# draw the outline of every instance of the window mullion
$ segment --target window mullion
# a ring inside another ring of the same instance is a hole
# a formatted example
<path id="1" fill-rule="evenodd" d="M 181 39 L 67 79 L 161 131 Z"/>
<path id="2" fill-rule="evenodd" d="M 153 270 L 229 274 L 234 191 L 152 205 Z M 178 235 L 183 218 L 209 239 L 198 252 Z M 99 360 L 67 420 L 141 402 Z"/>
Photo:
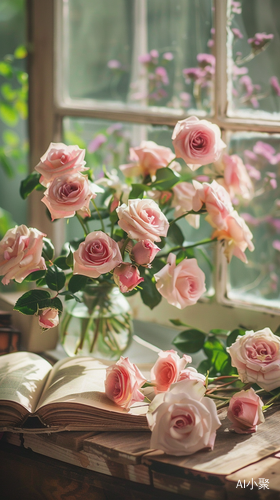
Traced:
<path id="1" fill-rule="evenodd" d="M 30 147 L 30 171 L 33 171 L 35 166 L 48 147 L 50 143 L 55 140 L 54 131 L 54 101 L 53 97 L 54 93 L 53 72 L 53 39 L 49 34 L 53 33 L 54 13 L 54 0 L 31 0 L 27 1 L 28 23 L 29 61 L 29 80 L 30 84 L 29 99 L 29 125 Z M 52 224 L 46 215 L 46 211 L 45 206 L 41 203 L 42 193 L 34 191 L 28 200 L 28 215 L 29 225 L 38 229 L 46 234 L 53 242 L 58 250 L 64 240 L 63 225 L 63 221 L 59 221 L 55 224 Z"/>
<path id="2" fill-rule="evenodd" d="M 216 60 L 215 83 L 215 90 L 214 94 L 215 98 L 215 102 L 214 106 L 215 112 L 215 120 L 222 120 L 226 117 L 227 105 L 227 4 L 227 0 L 214 0 L 215 14 L 215 54 Z"/>

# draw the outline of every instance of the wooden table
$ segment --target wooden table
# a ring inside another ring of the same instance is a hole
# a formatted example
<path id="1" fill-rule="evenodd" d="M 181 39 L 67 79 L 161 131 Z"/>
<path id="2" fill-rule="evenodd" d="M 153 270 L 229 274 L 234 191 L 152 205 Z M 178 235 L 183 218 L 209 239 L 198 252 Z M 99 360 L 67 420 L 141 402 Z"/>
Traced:
<path id="1" fill-rule="evenodd" d="M 4 433 L 0 442 L 0 500 L 101 500 L 122 499 L 126 500 L 155 499 L 165 500 L 196 499 L 204 500 L 262 499 L 275 500 L 280 498 L 280 411 L 276 407 L 267 414 L 265 423 L 260 426 L 256 434 L 240 435 L 227 431 L 229 423 L 224 413 L 220 416 L 223 426 L 218 430 L 214 451 L 199 451 L 194 455 L 182 457 L 172 457 L 157 451 L 150 450 L 150 432 L 118 432 L 88 433 L 68 432 L 36 435 L 28 433 L 18 434 Z"/>

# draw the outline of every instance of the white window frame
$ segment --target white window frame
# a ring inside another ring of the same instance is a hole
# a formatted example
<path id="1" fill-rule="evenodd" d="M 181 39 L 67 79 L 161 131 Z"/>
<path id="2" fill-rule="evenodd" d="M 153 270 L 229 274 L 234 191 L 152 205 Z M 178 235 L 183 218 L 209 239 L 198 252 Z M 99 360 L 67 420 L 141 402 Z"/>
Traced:
<path id="1" fill-rule="evenodd" d="M 28 37 L 31 56 L 29 60 L 30 90 L 30 163 L 32 171 L 42 153 L 46 150 L 50 142 L 61 142 L 63 117 L 83 117 L 144 124 L 175 126 L 177 121 L 188 116 L 181 110 L 158 111 L 113 103 L 97 103 L 90 100 L 76 101 L 63 98 L 59 91 L 62 79 L 61 68 L 62 48 L 61 26 L 63 10 L 68 4 L 62 0 L 27 0 L 28 22 Z M 242 325 L 254 329 L 266 326 L 277 327 L 280 321 L 280 309 L 246 303 L 228 299 L 226 293 L 226 262 L 219 246 L 217 252 L 215 283 L 215 297 L 209 301 L 205 300 L 196 305 L 181 311 L 162 303 L 152 312 L 134 297 L 131 301 L 136 317 L 168 324 L 168 319 L 177 317 L 199 328 L 233 328 Z M 216 67 L 215 102 L 213 116 L 206 118 L 221 127 L 223 137 L 230 131 L 250 131 L 271 133 L 280 132 L 280 122 L 273 120 L 236 117 L 227 117 L 227 12 L 228 6 L 226 0 L 214 0 L 215 10 Z M 36 193 L 29 200 L 29 224 L 47 233 L 58 249 L 64 241 L 63 220 L 51 225 L 46 217 L 41 202 L 41 193 Z M 138 8 L 143 11 L 146 0 L 135 0 Z"/>

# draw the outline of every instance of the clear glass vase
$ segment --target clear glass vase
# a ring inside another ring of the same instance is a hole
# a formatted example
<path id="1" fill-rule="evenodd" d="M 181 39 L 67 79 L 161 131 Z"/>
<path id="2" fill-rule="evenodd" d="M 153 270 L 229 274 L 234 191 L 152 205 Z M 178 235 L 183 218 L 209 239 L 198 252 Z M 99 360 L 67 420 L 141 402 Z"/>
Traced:
<path id="1" fill-rule="evenodd" d="M 113 286 L 91 284 L 86 287 L 85 291 L 76 293 L 82 302 L 78 302 L 74 299 L 65 302 L 64 313 L 61 323 L 60 330 L 60 336 L 61 342 L 66 352 L 69 356 L 82 355 L 92 355 L 99 358 L 116 360 L 121 356 L 130 344 L 133 330 L 131 309 L 127 300 L 117 287 Z"/>

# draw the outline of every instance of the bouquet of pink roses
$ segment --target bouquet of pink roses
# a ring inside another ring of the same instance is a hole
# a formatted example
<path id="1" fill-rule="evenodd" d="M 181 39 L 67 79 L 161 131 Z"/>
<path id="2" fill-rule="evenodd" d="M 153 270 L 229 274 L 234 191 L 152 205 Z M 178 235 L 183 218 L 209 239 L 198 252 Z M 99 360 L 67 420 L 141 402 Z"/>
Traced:
<path id="1" fill-rule="evenodd" d="M 227 351 L 231 365 L 231 375 L 217 376 L 210 379 L 208 370 L 206 377 L 194 368 L 187 366 L 192 360 L 191 356 L 184 354 L 181 359 L 175 350 L 159 351 L 158 358 L 150 372 L 150 380 L 146 380 L 136 365 L 131 363 L 128 358 L 121 357 L 119 361 L 108 368 L 105 384 L 106 395 L 116 404 L 128 408 L 135 403 L 146 401 L 145 392 L 147 387 L 153 390 L 147 414 L 148 425 L 152 433 L 150 447 L 174 455 L 189 455 L 204 448 L 213 449 L 217 431 L 221 425 L 218 410 L 227 406 L 227 424 L 230 430 L 239 434 L 250 434 L 256 432 L 259 425 L 265 421 L 264 414 L 280 397 L 280 339 L 268 328 L 258 331 L 232 332 Z M 265 405 L 260 397 L 267 399 Z M 235 336 L 235 341 L 231 342 Z"/>
<path id="2" fill-rule="evenodd" d="M 37 286 L 22 295 L 15 307 L 21 313 L 38 315 L 39 323 L 44 329 L 57 325 L 63 308 L 61 298 L 72 298 L 90 282 L 104 283 L 117 286 L 123 294 L 140 292 L 143 302 L 151 308 L 155 307 L 163 297 L 171 304 L 179 308 L 195 304 L 205 291 L 205 275 L 199 267 L 193 252 L 194 247 L 205 245 L 217 240 L 222 241 L 228 262 L 234 255 L 246 263 L 245 249 L 253 250 L 252 235 L 247 226 L 232 205 L 231 196 L 248 191 L 250 181 L 240 157 L 223 155 L 225 146 L 218 126 L 193 116 L 176 123 L 172 137 L 175 154 L 170 149 L 150 141 L 142 142 L 140 146 L 130 149 L 130 163 L 119 167 L 124 179 L 116 178 L 109 171 L 94 183 L 93 174 L 85 165 L 85 151 L 76 146 L 52 143 L 32 173 L 21 184 L 21 194 L 24 199 L 35 189 L 45 190 L 42 201 L 47 207 L 52 220 L 76 216 L 82 227 L 83 237 L 77 241 L 66 243 L 60 256 L 55 256 L 53 245 L 39 230 L 21 225 L 9 230 L 0 243 L 0 273 L 3 277 L 2 283 L 6 285 L 11 281 L 35 281 Z M 205 215 L 208 222 L 214 229 L 212 237 L 194 243 L 188 241 L 187 235 L 189 224 L 198 228 L 200 214 Z M 211 163 L 215 166 L 206 183 L 193 173 L 200 167 Z M 184 231 L 176 222 L 183 217 L 187 221 Z M 92 231 L 89 226 L 93 220 L 99 222 L 99 229 Z M 176 159 L 186 162 L 185 173 L 181 174 L 182 166 Z M 98 207 L 95 201 L 97 195 L 101 200 Z M 221 177 L 221 164 L 225 175 Z"/>

